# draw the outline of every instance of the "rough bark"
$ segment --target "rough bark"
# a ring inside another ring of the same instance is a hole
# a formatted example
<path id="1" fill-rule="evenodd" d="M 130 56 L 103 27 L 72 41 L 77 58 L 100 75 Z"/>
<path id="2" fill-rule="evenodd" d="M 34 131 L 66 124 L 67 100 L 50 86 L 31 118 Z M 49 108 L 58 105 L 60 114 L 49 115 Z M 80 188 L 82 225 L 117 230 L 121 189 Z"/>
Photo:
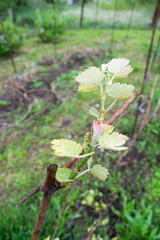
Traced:
<path id="1" fill-rule="evenodd" d="M 157 25 L 159 13 L 160 11 L 160 0 L 157 0 L 156 10 L 155 11 L 156 15 L 155 15 L 153 27 L 151 40 L 150 45 L 148 52 L 147 61 L 146 59 L 146 64 L 144 72 L 143 82 L 142 82 L 140 94 L 142 95 L 144 92 L 145 87 L 146 85 L 148 74 L 149 65 L 152 51 L 154 39 Z M 135 119 L 132 130 L 132 136 L 134 135 L 137 123 L 137 121 L 139 114 L 139 106 L 140 106 L 142 102 L 142 98 L 140 98 L 138 102 L 135 116 Z"/>
<path id="2" fill-rule="evenodd" d="M 81 0 L 81 9 L 80 22 L 79 27 L 82 28 L 83 26 L 84 10 L 85 2 L 85 0 Z"/>
<path id="3" fill-rule="evenodd" d="M 31 240 L 37 240 L 39 235 L 48 209 L 52 196 L 54 193 L 56 191 L 61 188 L 60 184 L 55 178 L 56 172 L 58 167 L 56 164 L 52 164 L 48 166 L 47 171 L 46 179 L 43 185 L 42 184 L 40 188 L 44 193 L 42 203 L 39 212 L 35 226 Z"/>

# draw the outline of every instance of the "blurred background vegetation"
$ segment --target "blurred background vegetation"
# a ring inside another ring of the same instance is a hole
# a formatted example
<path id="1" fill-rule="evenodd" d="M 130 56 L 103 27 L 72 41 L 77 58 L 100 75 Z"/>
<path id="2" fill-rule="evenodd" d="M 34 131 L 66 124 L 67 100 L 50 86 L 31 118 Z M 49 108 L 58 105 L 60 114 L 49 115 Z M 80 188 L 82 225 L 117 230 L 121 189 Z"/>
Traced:
<path id="1" fill-rule="evenodd" d="M 124 57 L 131 60 L 131 64 L 134 69 L 133 73 L 128 77 L 127 82 L 133 84 L 136 88 L 136 92 L 140 91 L 153 28 L 156 0 L 84 0 L 84 12 L 82 16 L 82 1 L 74 0 L 0 0 L 0 131 L 1 135 L 0 158 L 1 171 L 0 182 L 0 200 L 1 204 L 0 227 L 0 240 L 30 240 L 42 198 L 41 192 L 17 208 L 15 207 L 18 202 L 44 182 L 47 164 L 56 163 L 63 167 L 69 159 L 57 159 L 52 153 L 50 147 L 51 140 L 55 138 L 68 138 L 82 142 L 85 132 L 90 129 L 93 119 L 88 113 L 89 107 L 95 106 L 99 107 L 99 97 L 97 92 L 89 94 L 77 92 L 77 85 L 74 80 L 77 74 L 82 70 L 93 65 L 98 67 L 115 57 Z M 160 239 L 160 150 L 159 146 L 160 122 L 158 113 L 144 129 L 128 156 L 123 159 L 121 166 L 115 165 L 122 152 L 105 151 L 98 153 L 96 161 L 107 167 L 110 174 L 108 180 L 104 182 L 97 181 L 91 176 L 84 176 L 77 183 L 61 219 L 59 228 L 56 235 L 60 240 L 77 239 L 83 239 L 98 217 L 102 219 L 90 239 L 119 240 L 149 240 Z M 146 111 L 147 106 L 154 79 L 160 70 L 160 60 L 158 41 L 160 33 L 160 22 L 158 21 L 150 62 L 151 64 L 156 54 L 156 60 L 149 74 L 143 97 L 143 102 L 139 109 L 138 128 Z M 70 186 L 65 189 L 57 191 L 53 198 L 39 239 L 44 240 L 47 236 L 52 235 L 59 215 L 67 194 L 70 190 Z M 115 124 L 116 130 L 131 137 L 131 131 L 137 104 L 135 102 Z M 121 186 L 109 211 L 105 215 L 105 210 L 116 192 L 129 156 L 129 162 L 128 167 Z M 155 89 L 155 93 L 152 103 L 152 109 L 154 109 L 160 96 L 160 86 L 159 79 Z M 114 114 L 115 107 L 108 115 Z"/>

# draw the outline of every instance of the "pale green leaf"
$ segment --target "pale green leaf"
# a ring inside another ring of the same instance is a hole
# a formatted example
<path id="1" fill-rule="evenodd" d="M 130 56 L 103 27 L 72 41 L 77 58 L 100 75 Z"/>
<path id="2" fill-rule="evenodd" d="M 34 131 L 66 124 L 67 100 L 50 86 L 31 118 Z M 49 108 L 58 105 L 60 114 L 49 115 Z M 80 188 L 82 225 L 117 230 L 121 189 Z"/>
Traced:
<path id="1" fill-rule="evenodd" d="M 115 126 L 105 124 L 104 127 L 104 134 L 109 134 L 113 131 L 114 127 Z"/>
<path id="2" fill-rule="evenodd" d="M 68 179 L 72 172 L 70 169 L 63 167 L 65 168 L 58 168 L 56 174 L 56 179 L 60 182 L 68 182 L 69 180 Z"/>
<path id="3" fill-rule="evenodd" d="M 77 143 L 71 140 L 65 139 L 56 139 L 51 142 L 51 145 L 52 143 L 51 147 L 54 151 L 54 153 L 56 156 L 63 157 L 65 156 L 70 157 L 77 157 L 82 153 L 83 149 L 84 148 L 80 145 L 82 144 L 77 144 Z"/>
<path id="4" fill-rule="evenodd" d="M 78 90 L 78 91 L 85 92 L 89 92 L 94 91 L 99 88 L 101 84 L 105 77 L 104 73 L 98 68 L 96 67 L 91 67 L 85 70 L 76 77 L 75 81 L 79 82 L 80 84 Z"/>
<path id="5" fill-rule="evenodd" d="M 91 107 L 89 111 L 90 115 L 94 116 L 98 118 L 99 118 L 99 113 L 97 109 L 93 107 Z"/>
<path id="6" fill-rule="evenodd" d="M 78 88 L 78 91 L 81 92 L 91 92 L 96 90 L 99 89 L 99 86 L 95 86 L 95 88 L 93 85 L 89 84 L 84 84 L 82 82 Z"/>
<path id="7" fill-rule="evenodd" d="M 132 95 L 134 90 L 134 86 L 125 84 L 116 83 L 114 84 L 109 88 L 107 92 L 109 96 L 113 97 L 115 99 L 120 100 L 124 100 L 130 98 Z"/>
<path id="8" fill-rule="evenodd" d="M 133 71 L 133 67 L 132 69 L 130 65 L 128 65 L 130 61 L 130 60 L 123 58 L 116 58 L 112 59 L 107 65 L 108 69 L 108 71 L 111 73 L 116 77 L 114 78 L 118 78 L 127 77 L 129 73 Z"/>
<path id="9" fill-rule="evenodd" d="M 111 133 L 113 134 L 107 134 L 109 133 L 105 132 L 104 133 L 100 139 L 98 141 L 100 145 L 100 148 L 108 149 L 116 151 L 124 150 L 128 148 L 126 147 L 121 147 L 128 139 L 128 137 L 124 135 L 117 132 Z"/>
<path id="10" fill-rule="evenodd" d="M 107 169 L 106 168 L 101 166 L 102 165 L 97 164 L 93 166 L 89 173 L 91 174 L 95 177 L 101 179 L 99 180 L 105 181 L 107 179 L 108 175 L 109 174 Z"/>
<path id="11" fill-rule="evenodd" d="M 44 240 L 50 240 L 50 236 L 49 236 Z"/>
<path id="12" fill-rule="evenodd" d="M 108 64 L 104 64 L 104 62 L 101 66 L 101 68 L 102 72 L 106 73 L 108 69 Z"/>

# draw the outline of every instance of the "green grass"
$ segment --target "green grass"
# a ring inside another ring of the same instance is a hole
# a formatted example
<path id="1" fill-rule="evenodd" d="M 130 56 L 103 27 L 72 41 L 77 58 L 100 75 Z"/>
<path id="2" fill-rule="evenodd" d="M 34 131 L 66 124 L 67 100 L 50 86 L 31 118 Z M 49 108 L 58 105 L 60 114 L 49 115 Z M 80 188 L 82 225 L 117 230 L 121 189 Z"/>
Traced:
<path id="1" fill-rule="evenodd" d="M 154 8 L 155 4 L 156 6 L 156 2 L 155 0 L 153 1 L 146 0 L 142 0 L 140 1 L 136 1 L 135 8 L 138 9 L 150 8 Z M 121 0 L 117 0 L 117 4 L 117 9 L 122 11 L 123 10 L 130 10 L 132 7 L 132 5 L 134 1 Z M 107 10 L 114 10 L 115 8 L 115 3 L 116 1 L 108 0 L 109 1 L 100 0 L 100 7 Z"/>
<path id="2" fill-rule="evenodd" d="M 104 29 L 108 28 L 111 29 L 113 25 L 114 11 L 114 7 L 112 8 L 100 8 L 98 13 L 97 20 L 96 19 L 96 10 L 95 6 L 90 4 L 91 5 L 86 5 L 84 11 L 83 28 L 88 29 L 94 29 L 99 28 Z M 150 23 L 152 22 L 152 18 L 154 11 L 154 7 L 149 7 L 151 8 L 138 8 L 134 10 L 131 26 L 132 28 L 137 29 L 146 29 L 150 28 Z M 115 22 L 115 28 L 118 29 L 128 29 L 128 25 L 130 20 L 131 10 L 122 8 L 121 10 L 117 9 L 116 13 Z M 75 29 L 79 28 L 80 8 L 80 7 L 75 9 L 69 8 L 65 11 L 63 12 L 63 16 L 64 16 L 68 24 L 68 28 L 71 29 Z M 73 20 L 74 17 L 74 22 Z"/>
<path id="3" fill-rule="evenodd" d="M 82 51 L 87 52 L 87 48 L 93 50 L 93 56 L 95 48 L 101 49 L 101 56 L 92 58 L 88 57 L 83 66 L 77 67 L 73 65 L 73 69 L 67 73 L 63 73 L 53 80 L 53 88 L 59 87 L 59 91 L 56 92 L 61 104 L 55 106 L 47 102 L 48 112 L 38 116 L 29 123 L 10 129 L 7 135 L 3 135 L 1 141 L 1 164 L 2 174 L 0 180 L 0 184 L 2 191 L 1 203 L 2 213 L 0 217 L 0 238 L 4 240 L 10 239 L 15 240 L 30 239 L 42 198 L 42 193 L 40 193 L 26 202 L 22 206 L 15 208 L 16 203 L 31 192 L 44 181 L 46 173 L 46 166 L 52 163 L 57 163 L 61 166 L 64 166 L 68 159 L 57 159 L 52 153 L 50 146 L 51 140 L 55 138 L 67 138 L 69 135 L 78 142 L 82 142 L 84 134 L 88 130 L 92 123 L 92 117 L 88 115 L 88 110 L 90 106 L 94 106 L 99 98 L 97 91 L 92 94 L 82 93 L 77 93 L 77 85 L 74 80 L 79 71 L 89 66 L 96 65 L 100 67 L 101 63 L 109 60 L 108 51 L 110 44 L 110 30 L 74 30 L 66 31 L 61 41 L 57 45 L 57 53 L 58 58 L 56 66 L 37 66 L 37 71 L 47 71 L 60 65 L 62 61 L 66 62 L 69 55 Z M 97 181 L 90 176 L 85 176 L 77 183 L 77 187 L 72 194 L 68 205 L 61 220 L 60 226 L 57 233 L 61 240 L 70 239 L 82 239 L 82 237 L 92 225 L 95 220 L 103 213 L 105 204 L 108 204 L 116 190 L 121 179 L 121 168 L 114 168 L 117 159 L 120 153 L 114 153 L 106 152 L 103 157 L 103 162 L 98 152 L 96 161 L 109 168 L 110 175 L 108 181 L 104 182 Z M 141 201 L 145 201 L 150 206 L 155 217 L 151 222 L 149 229 L 155 226 L 155 221 L 159 221 L 159 215 L 153 211 L 158 207 L 159 192 L 158 189 L 158 175 L 153 174 L 155 170 L 159 172 L 160 167 L 158 162 L 159 148 L 159 142 L 158 137 L 160 124 L 155 117 L 152 122 L 145 128 L 134 149 L 135 156 L 127 172 L 124 184 L 120 189 L 114 208 L 123 212 L 124 208 L 124 201 L 126 205 L 135 199 L 135 208 L 141 211 Z M 151 31 L 145 30 L 130 30 L 130 37 L 127 43 L 125 43 L 126 30 L 115 30 L 115 39 L 113 57 L 125 57 L 131 60 L 131 64 L 134 69 L 133 73 L 129 76 L 127 82 L 135 85 L 137 91 L 139 91 L 143 75 L 144 68 L 151 35 Z M 54 49 L 52 44 L 43 44 L 39 43 L 37 38 L 24 39 L 24 43 L 16 57 L 20 57 L 20 61 L 15 62 L 20 73 L 24 68 L 28 68 L 32 62 L 39 62 L 48 57 L 54 57 Z M 46 218 L 40 238 L 41 240 L 53 233 L 56 222 L 65 198 L 69 190 L 69 187 L 56 193 L 52 200 L 50 208 Z M 99 227 L 95 234 L 100 236 L 104 239 L 110 239 L 109 230 L 118 220 L 124 226 L 128 223 L 125 216 L 117 217 L 115 213 L 112 213 L 112 219 L 109 213 L 103 218 L 106 222 Z M 136 103 L 130 107 L 129 112 L 124 114 L 124 119 L 119 119 L 115 125 L 116 129 L 128 135 L 132 126 Z M 148 82 L 144 98 L 146 103 L 151 89 L 154 77 L 158 73 L 160 65 L 156 63 L 152 77 Z M 10 122 L 13 123 L 21 119 L 26 110 L 20 109 L 13 113 L 8 113 L 7 119 L 10 115 Z M 9 61 L 3 60 L 1 65 L 4 71 L 12 75 L 12 69 Z M 41 109 L 46 106 L 46 102 L 42 100 L 32 109 L 32 113 L 38 112 Z M 153 108 L 158 100 L 159 90 L 159 82 L 155 91 L 155 96 L 153 100 Z M 159 31 L 156 33 L 155 45 L 158 38 Z M 4 79 L 3 74 L 1 72 L 1 83 Z M 94 198 L 91 197 L 90 190 L 93 190 L 93 194 Z M 153 206 L 152 196 L 156 199 Z M 116 225 L 117 230 L 117 234 L 121 234 Z M 65 125 L 65 121 L 68 121 L 68 126 Z M 136 193 L 140 191 L 139 195 Z"/>
<path id="4" fill-rule="evenodd" d="M 64 60 L 70 54 L 76 51 L 77 47 L 79 48 L 98 46 L 106 51 L 106 57 L 107 55 L 107 51 L 110 45 L 110 29 L 104 30 L 82 30 L 76 31 L 74 30 L 66 31 L 61 40 L 56 46 L 58 52 L 59 58 Z M 143 30 L 134 30 L 130 31 L 130 39 L 126 44 L 125 40 L 126 34 L 126 30 L 115 30 L 115 38 L 116 46 L 114 52 L 115 56 L 121 55 L 130 57 L 131 61 L 134 65 L 135 71 L 139 71 L 144 68 L 145 63 L 144 58 L 146 57 L 148 48 L 150 43 L 151 31 Z M 29 72 L 29 68 L 33 63 L 42 61 L 45 58 L 55 58 L 55 53 L 53 44 L 49 43 L 50 44 L 43 44 L 38 41 L 37 37 L 30 39 L 24 39 L 23 47 L 20 48 L 20 52 L 17 56 L 16 64 L 19 74 L 25 67 Z M 1 67 L 2 71 L 0 73 L 0 77 L 3 81 L 4 76 L 3 69 L 7 69 L 8 76 L 13 74 L 13 70 L 11 66 L 10 61 L 1 59 Z M 137 54 L 141 64 L 137 64 L 137 59 L 131 54 L 134 48 L 134 54 Z M 41 70 L 41 66 L 36 67 Z M 157 40 L 158 33 L 157 31 L 156 38 Z M 119 53 L 119 49 L 122 51 Z M 30 49 L 30 51 L 27 50 Z"/>

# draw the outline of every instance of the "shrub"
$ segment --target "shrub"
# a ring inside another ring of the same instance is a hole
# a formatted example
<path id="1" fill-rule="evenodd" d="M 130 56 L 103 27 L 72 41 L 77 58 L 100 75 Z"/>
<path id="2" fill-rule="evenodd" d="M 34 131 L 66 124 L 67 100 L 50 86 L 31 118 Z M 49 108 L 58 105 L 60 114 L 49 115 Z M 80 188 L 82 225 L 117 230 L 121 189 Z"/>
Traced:
<path id="1" fill-rule="evenodd" d="M 11 51 L 13 52 L 17 51 L 15 50 L 20 47 L 22 43 L 20 33 L 21 35 L 20 28 L 18 28 L 12 23 L 10 19 L 8 19 L 3 23 L 6 34 Z M 0 28 L 0 57 L 8 56 L 9 54 L 9 50 L 7 44 L 6 39 L 3 33 L 2 28 Z"/>
<path id="2" fill-rule="evenodd" d="M 34 19 L 29 16 L 25 16 L 27 17 L 23 17 L 18 23 L 19 26 L 29 26 L 33 27 L 35 24 Z"/>
<path id="3" fill-rule="evenodd" d="M 66 24 L 64 20 L 56 10 L 55 15 L 50 11 L 46 11 L 48 12 L 44 12 L 40 15 L 39 16 L 36 21 L 36 25 L 39 38 L 40 36 L 41 41 L 46 43 L 51 42 L 57 42 L 57 41 L 63 33 L 65 29 Z"/>

